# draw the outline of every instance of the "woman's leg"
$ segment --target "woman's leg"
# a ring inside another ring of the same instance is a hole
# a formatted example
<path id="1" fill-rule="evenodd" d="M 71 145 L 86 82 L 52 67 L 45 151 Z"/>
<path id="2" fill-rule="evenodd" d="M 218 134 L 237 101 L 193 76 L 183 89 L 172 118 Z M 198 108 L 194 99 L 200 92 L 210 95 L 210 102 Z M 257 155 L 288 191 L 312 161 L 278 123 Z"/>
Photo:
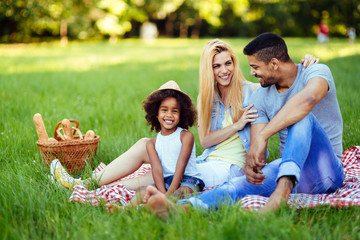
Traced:
<path id="1" fill-rule="evenodd" d="M 200 171 L 201 177 L 205 185 L 205 188 L 210 188 L 221 185 L 222 184 L 227 181 L 231 178 L 230 173 L 230 169 L 232 164 L 221 160 L 208 160 L 197 163 L 197 169 L 199 173 Z"/>
<path id="2" fill-rule="evenodd" d="M 150 164 L 150 160 L 147 153 L 146 148 L 146 144 L 149 139 L 147 138 L 142 138 L 137 142 L 129 149 L 114 160 L 109 164 L 100 172 L 94 175 L 93 179 L 98 182 L 99 185 L 107 185 L 124 177 L 134 172 L 141 167 L 142 164 L 146 162 Z M 130 184 L 133 182 L 139 182 L 139 179 L 135 178 L 132 180 L 126 180 L 127 183 Z M 148 181 L 150 175 L 146 175 L 142 180 Z"/>
<path id="3" fill-rule="evenodd" d="M 124 181 L 114 182 L 134 172 L 139 169 L 142 164 L 146 162 L 150 163 L 150 161 L 146 149 L 146 144 L 149 139 L 147 138 L 142 138 L 137 142 L 129 149 L 114 160 L 109 164 L 100 172 L 93 175 L 92 178 L 94 180 L 100 185 L 108 185 L 121 184 L 135 190 L 142 186 L 146 186 L 153 183 L 151 172 L 142 176 L 133 179 L 129 179 Z M 61 164 L 59 160 L 55 159 L 50 166 L 50 171 L 52 175 L 56 178 L 59 183 L 68 188 L 73 189 L 75 185 L 87 185 L 91 183 L 91 179 L 82 180 L 78 179 L 74 179 L 71 175 L 69 175 L 65 169 Z"/>

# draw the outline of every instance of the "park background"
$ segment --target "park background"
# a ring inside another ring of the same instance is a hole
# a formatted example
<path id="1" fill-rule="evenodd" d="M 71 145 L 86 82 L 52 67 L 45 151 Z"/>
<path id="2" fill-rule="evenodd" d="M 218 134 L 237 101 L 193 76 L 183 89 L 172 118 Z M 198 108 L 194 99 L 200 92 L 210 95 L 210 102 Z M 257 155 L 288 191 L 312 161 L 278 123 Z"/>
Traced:
<path id="1" fill-rule="evenodd" d="M 109 163 L 142 137 L 156 136 L 146 124 L 141 104 L 147 95 L 170 79 L 176 80 L 180 86 L 195 102 L 198 92 L 198 74 L 200 54 L 205 43 L 215 37 L 221 38 L 231 44 L 239 59 L 240 67 L 246 79 L 256 82 L 241 49 L 256 35 L 265 31 L 275 32 L 286 38 L 291 58 L 297 63 L 307 53 L 313 54 L 331 69 L 337 89 L 337 94 L 344 121 L 343 150 L 360 143 L 360 103 L 359 98 L 360 80 L 360 45 L 358 41 L 351 45 L 346 37 L 345 30 L 352 25 L 359 33 L 359 1 L 230 1 L 194 1 L 176 0 L 170 1 L 120 0 L 95 1 L 89 0 L 65 1 L 22 1 L 2 0 L 0 4 L 0 118 L 0 239 L 194 239 L 360 239 L 360 207 L 337 208 L 326 206 L 295 210 L 285 206 L 275 213 L 265 216 L 260 216 L 253 212 L 246 211 L 239 206 L 225 206 L 216 211 L 201 212 L 192 210 L 188 213 L 173 212 L 168 221 L 162 221 L 144 209 L 133 209 L 115 214 L 108 214 L 102 204 L 98 207 L 68 201 L 71 191 L 52 184 L 48 177 L 49 169 L 43 165 L 36 142 L 37 136 L 32 117 L 37 112 L 42 114 L 49 136 L 53 133 L 56 123 L 66 118 L 79 120 L 82 132 L 92 129 L 101 139 L 96 158 L 78 176 L 86 179 L 100 162 Z M 155 23 L 159 33 L 158 38 L 150 42 L 143 41 L 140 37 L 141 25 L 146 22 Z M 318 43 L 316 37 L 317 24 L 324 19 L 330 27 L 330 42 L 323 44 Z M 274 135 L 269 144 L 269 161 L 278 157 L 278 138 Z M 197 129 L 192 127 L 196 142 L 197 156 L 203 151 L 198 138 Z"/>
<path id="2" fill-rule="evenodd" d="M 358 33 L 360 29 L 360 4 L 358 0 L 296 0 L 292 1 L 288 0 L 50 0 L 2 0 L 0 4 L 0 41 L 9 43 L 16 42 L 23 42 L 42 41 L 60 38 L 64 41 L 71 40 L 108 39 L 113 42 L 120 38 L 139 37 L 141 26 L 145 23 L 151 22 L 155 24 L 161 37 L 187 37 L 196 38 L 209 36 L 214 37 L 242 37 L 255 36 L 263 32 L 271 31 L 283 36 L 303 36 L 310 37 L 316 35 L 318 25 L 323 19 L 330 27 L 330 36 L 344 37 L 348 28 L 353 27 Z"/>

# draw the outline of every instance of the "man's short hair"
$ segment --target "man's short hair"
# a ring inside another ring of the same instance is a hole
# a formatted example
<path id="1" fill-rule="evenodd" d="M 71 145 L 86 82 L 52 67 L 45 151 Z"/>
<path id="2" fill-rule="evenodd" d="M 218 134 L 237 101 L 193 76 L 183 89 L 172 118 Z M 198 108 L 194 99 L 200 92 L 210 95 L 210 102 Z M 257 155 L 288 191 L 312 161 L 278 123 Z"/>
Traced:
<path id="1" fill-rule="evenodd" d="M 285 41 L 279 36 L 273 33 L 262 33 L 245 46 L 243 53 L 246 55 L 255 55 L 255 58 L 268 64 L 273 57 L 283 62 L 288 62 L 290 59 Z"/>

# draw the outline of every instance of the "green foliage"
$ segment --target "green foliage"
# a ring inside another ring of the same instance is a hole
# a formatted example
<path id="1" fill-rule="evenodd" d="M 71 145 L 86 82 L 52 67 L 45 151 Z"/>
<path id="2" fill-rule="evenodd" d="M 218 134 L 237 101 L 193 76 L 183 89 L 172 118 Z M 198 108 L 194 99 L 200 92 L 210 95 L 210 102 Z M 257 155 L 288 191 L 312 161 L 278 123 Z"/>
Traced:
<path id="1" fill-rule="evenodd" d="M 121 37 L 138 36 L 141 24 L 148 21 L 156 23 L 161 35 L 171 37 L 175 36 L 196 38 L 209 35 L 224 36 L 254 36 L 263 32 L 271 31 L 286 36 L 314 36 L 317 30 L 317 26 L 322 19 L 329 23 L 331 36 L 345 36 L 347 28 L 353 26 L 359 33 L 360 29 L 360 5 L 358 0 L 346 0 L 342 1 L 330 0 L 319 1 L 315 0 L 298 0 L 294 1 L 282 0 L 265 1 L 259 0 L 78 0 L 74 1 L 68 0 L 55 0 L 51 1 L 41 0 L 5 0 L 0 3 L 0 42 L 19 42 L 42 41 L 66 36 L 71 39 L 86 39 L 104 37 L 114 39 Z"/>
<path id="2" fill-rule="evenodd" d="M 33 41 L 40 38 L 45 39 L 53 38 L 60 35 L 60 26 L 62 21 L 66 22 L 69 30 L 67 34 L 71 38 L 81 38 L 81 34 L 86 28 L 86 34 L 90 35 L 94 33 L 94 30 L 91 26 L 92 24 L 88 14 L 94 5 L 92 0 L 78 0 L 74 1 L 68 0 L 56 0 L 52 1 L 42 0 L 34 0 L 30 1 L 24 0 L 7 0 L 0 2 L 0 23 L 1 27 L 0 34 L 0 41 L 5 42 L 26 42 Z"/>
<path id="3" fill-rule="evenodd" d="M 170 79 L 176 80 L 182 89 L 195 100 L 198 93 L 198 77 L 199 57 L 203 46 L 209 39 L 190 40 L 186 39 L 160 39 L 152 45 L 148 45 L 139 40 L 124 39 L 115 44 L 101 42 L 71 42 L 64 48 L 57 42 L 25 45 L 0 45 L 0 65 L 6 66 L 0 73 L 1 120 L 0 127 L 0 239 L 160 239 L 230 239 L 234 238 L 255 239 L 359 239 L 360 207 L 334 208 L 326 206 L 308 209 L 294 210 L 285 206 L 275 213 L 264 216 L 243 210 L 238 206 L 224 206 L 218 211 L 199 212 L 191 209 L 189 213 L 173 212 L 168 221 L 162 221 L 145 209 L 132 209 L 114 214 L 107 214 L 103 205 L 96 207 L 68 201 L 71 192 L 51 183 L 48 177 L 49 171 L 43 164 L 36 143 L 37 137 L 32 118 L 37 111 L 42 114 L 48 134 L 52 135 L 56 123 L 64 118 L 78 119 L 83 133 L 92 128 L 101 138 L 100 147 L 92 168 L 101 162 L 108 163 L 125 151 L 141 137 L 154 135 L 146 125 L 141 103 L 148 94 Z M 337 94 L 344 121 L 344 150 L 359 143 L 360 106 L 358 94 L 360 73 L 360 43 L 351 45 L 345 40 L 336 39 L 325 45 L 318 45 L 315 38 L 288 38 L 287 41 L 292 59 L 297 63 L 307 53 L 313 53 L 332 69 L 337 89 Z M 241 50 L 250 39 L 224 39 L 231 44 L 238 55 L 241 68 L 246 78 L 253 81 L 247 61 Z M 278 157 L 278 139 L 270 140 L 270 160 Z M 203 151 L 198 138 L 196 128 L 191 128 L 196 140 L 197 156 Z M 77 174 L 86 178 L 87 171 Z"/>

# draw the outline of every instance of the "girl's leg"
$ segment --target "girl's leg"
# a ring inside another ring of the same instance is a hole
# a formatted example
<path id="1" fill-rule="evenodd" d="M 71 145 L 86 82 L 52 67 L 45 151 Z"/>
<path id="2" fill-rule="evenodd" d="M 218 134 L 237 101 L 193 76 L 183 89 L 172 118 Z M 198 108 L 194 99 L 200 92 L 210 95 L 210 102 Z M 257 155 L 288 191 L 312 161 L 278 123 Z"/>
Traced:
<path id="1" fill-rule="evenodd" d="M 182 186 L 183 187 L 179 187 L 173 194 L 173 197 L 178 198 L 182 198 L 189 197 L 192 192 L 193 194 L 193 190 L 192 189 L 188 187 Z"/>
<path id="2" fill-rule="evenodd" d="M 123 180 L 116 181 L 111 183 L 107 184 L 107 186 L 111 186 L 119 184 L 122 185 L 126 186 L 128 189 L 133 190 L 138 190 L 139 188 L 153 184 L 154 182 L 151 171 L 150 171 L 145 174 L 135 178 Z"/>
<path id="3" fill-rule="evenodd" d="M 111 183 L 134 172 L 139 169 L 142 164 L 146 162 L 151 163 L 147 153 L 146 148 L 146 144 L 149 139 L 147 138 L 142 138 L 137 142 L 129 149 L 118 157 L 109 164 L 100 172 L 93 176 L 93 179 L 98 182 L 99 185 L 106 185 Z M 135 183 L 139 180 L 128 180 L 128 183 L 134 181 Z"/>

